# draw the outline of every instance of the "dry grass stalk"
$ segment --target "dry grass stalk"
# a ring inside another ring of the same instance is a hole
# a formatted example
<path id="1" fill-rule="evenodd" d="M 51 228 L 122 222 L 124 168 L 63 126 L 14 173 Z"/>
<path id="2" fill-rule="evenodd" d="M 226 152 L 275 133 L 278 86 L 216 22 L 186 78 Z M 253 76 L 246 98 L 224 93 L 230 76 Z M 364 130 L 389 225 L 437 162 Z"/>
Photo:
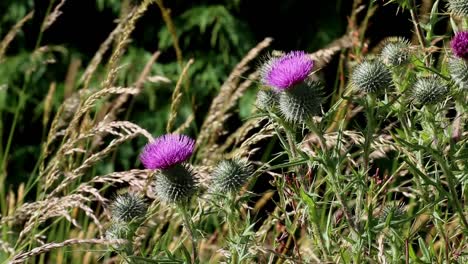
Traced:
<path id="1" fill-rule="evenodd" d="M 77 58 L 73 58 L 68 68 L 65 80 L 64 89 L 64 99 L 66 99 L 70 97 L 73 93 L 75 85 L 76 77 L 80 68 L 81 64 L 81 60 Z"/>
<path id="2" fill-rule="evenodd" d="M 123 25 L 127 20 L 128 19 L 125 19 L 120 22 L 116 27 L 109 35 L 106 40 L 102 43 L 89 64 L 85 70 L 79 81 L 79 84 L 83 84 L 83 89 L 88 89 L 91 79 L 97 68 L 100 64 L 102 60 L 104 55 L 111 45 L 114 39 L 121 33 Z"/>
<path id="3" fill-rule="evenodd" d="M 221 121 L 226 113 L 224 111 L 224 106 L 230 103 L 231 97 L 239 86 L 240 77 L 249 69 L 248 65 L 252 60 L 258 56 L 260 52 L 269 46 L 272 41 L 272 38 L 266 38 L 251 50 L 247 54 L 233 70 L 221 87 L 219 92 L 212 102 L 206 118 L 203 123 L 200 134 L 197 140 L 197 145 L 213 145 L 217 138 L 219 131 L 222 127 Z M 208 143 L 208 138 L 211 141 Z"/>
<path id="4" fill-rule="evenodd" d="M 103 150 L 92 154 L 82 162 L 80 166 L 72 170 L 71 172 L 50 195 L 52 196 L 58 193 L 69 185 L 70 183 L 79 178 L 91 167 L 97 162 L 101 160 L 117 147 L 124 142 L 140 135 L 146 136 L 150 141 L 152 137 L 150 133 L 137 125 L 127 121 L 116 121 L 108 123 L 103 121 L 94 128 L 87 134 L 81 136 L 75 140 L 64 144 L 61 151 L 61 155 L 72 155 L 73 153 L 85 151 L 74 147 L 77 143 L 86 139 L 97 135 L 110 134 L 117 137 L 110 142 Z M 50 175 L 56 177 L 48 177 L 46 181 L 46 186 L 51 186 L 58 178 L 60 174 Z"/>
<path id="5" fill-rule="evenodd" d="M 15 251 L 13 247 L 7 242 L 0 239 L 0 250 L 7 253 L 11 255 L 14 254 Z"/>
<path id="6" fill-rule="evenodd" d="M 56 83 L 54 82 L 53 81 L 50 85 L 48 92 L 45 99 L 44 98 L 44 103 L 43 122 L 43 126 L 46 127 L 49 121 L 50 117 L 51 109 L 52 109 L 53 97 L 54 94 L 56 89 Z"/>
<path id="7" fill-rule="evenodd" d="M 184 123 L 175 130 L 174 133 L 177 134 L 183 133 L 183 131 L 184 131 L 188 128 L 189 128 L 191 123 L 193 122 L 194 118 L 194 114 L 192 113 L 184 122 Z"/>
<path id="8" fill-rule="evenodd" d="M 52 243 L 45 244 L 39 247 L 37 247 L 27 252 L 18 254 L 13 257 L 10 263 L 12 264 L 23 263 L 30 258 L 38 255 L 46 253 L 50 251 L 58 248 L 62 248 L 67 246 L 78 245 L 88 244 L 99 245 L 108 245 L 123 244 L 128 242 L 126 240 L 118 239 L 113 240 L 103 239 L 70 239 L 59 243 L 56 242 Z"/>
<path id="9" fill-rule="evenodd" d="M 170 32 L 173 43 L 174 48 L 179 66 L 182 67 L 183 61 L 182 52 L 179 43 L 175 26 L 173 22 L 170 14 L 171 10 L 165 7 L 163 1 L 164 0 L 156 0 L 156 4 L 157 4 L 161 12 L 161 14 L 165 23 L 168 28 L 169 33 Z"/>
<path id="10" fill-rule="evenodd" d="M 172 95 L 171 100 L 172 103 L 171 106 L 169 118 L 166 129 L 167 133 L 170 133 L 174 124 L 175 120 L 182 96 L 181 87 L 184 79 L 191 64 L 192 65 L 194 61 L 195 60 L 191 59 L 190 59 L 185 66 L 182 71 L 177 82 Z"/>
<path id="11" fill-rule="evenodd" d="M 105 80 L 102 84 L 102 89 L 108 88 L 112 86 L 117 76 L 115 69 L 118 68 L 118 63 L 124 52 L 129 42 L 130 35 L 133 31 L 135 29 L 135 25 L 137 21 L 146 11 L 148 7 L 152 0 L 143 0 L 141 4 L 132 11 L 129 15 L 130 19 L 124 24 L 122 32 L 119 39 L 116 47 L 108 63 L 108 73 Z"/>
<path id="12" fill-rule="evenodd" d="M 60 11 L 60 8 L 64 5 L 66 0 L 61 0 L 59 4 L 54 8 L 53 12 L 48 15 L 44 20 L 44 21 L 41 27 L 41 32 L 43 32 L 49 28 L 57 19 L 62 13 L 62 11 Z"/>
<path id="13" fill-rule="evenodd" d="M 5 53 L 7 48 L 11 42 L 25 23 L 31 19 L 33 18 L 34 13 L 35 12 L 31 11 L 23 18 L 15 24 L 3 39 L 0 43 L 0 62 L 1 62 Z"/>
<path id="14" fill-rule="evenodd" d="M 348 35 L 345 35 L 335 40 L 326 47 L 315 52 L 310 55 L 310 56 L 316 63 L 318 67 L 322 67 L 329 63 L 335 54 L 343 49 L 350 48 L 353 46 L 351 39 Z"/>
<path id="15" fill-rule="evenodd" d="M 78 208 L 84 211 L 87 216 L 92 219 L 102 234 L 103 232 L 103 228 L 93 210 L 89 206 L 85 205 L 93 200 L 88 197 L 86 197 L 81 194 L 72 194 L 61 197 L 52 197 L 44 200 L 26 204 L 17 209 L 14 216 L 2 219 L 1 222 L 17 221 L 21 219 L 26 221 L 24 227 L 20 233 L 17 244 L 21 244 L 30 232 L 48 219 L 56 217 L 63 217 L 77 228 L 81 228 L 76 220 L 71 216 L 70 211 L 71 209 Z"/>

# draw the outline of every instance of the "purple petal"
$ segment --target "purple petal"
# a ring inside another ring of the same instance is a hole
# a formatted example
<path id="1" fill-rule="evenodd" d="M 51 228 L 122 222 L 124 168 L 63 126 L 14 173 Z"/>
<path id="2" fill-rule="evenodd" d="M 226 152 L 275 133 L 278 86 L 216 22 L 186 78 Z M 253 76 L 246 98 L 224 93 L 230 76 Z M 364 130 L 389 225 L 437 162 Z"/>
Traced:
<path id="1" fill-rule="evenodd" d="M 263 83 L 276 89 L 281 91 L 286 90 L 305 80 L 312 71 L 314 64 L 313 60 L 303 51 L 292 51 L 278 58 L 271 59 L 262 69 Z"/>
<path id="2" fill-rule="evenodd" d="M 184 135 L 170 134 L 166 134 L 155 139 L 154 141 L 147 144 L 140 155 L 140 160 L 146 169 L 165 169 L 171 167 L 176 164 L 186 161 L 192 154 L 194 150 L 195 141 L 189 137 Z"/>
<path id="3" fill-rule="evenodd" d="M 458 32 L 454 37 L 451 42 L 451 46 L 452 50 L 455 55 L 456 56 L 460 58 L 467 59 L 468 61 L 468 31 L 461 31 L 463 32 Z"/>

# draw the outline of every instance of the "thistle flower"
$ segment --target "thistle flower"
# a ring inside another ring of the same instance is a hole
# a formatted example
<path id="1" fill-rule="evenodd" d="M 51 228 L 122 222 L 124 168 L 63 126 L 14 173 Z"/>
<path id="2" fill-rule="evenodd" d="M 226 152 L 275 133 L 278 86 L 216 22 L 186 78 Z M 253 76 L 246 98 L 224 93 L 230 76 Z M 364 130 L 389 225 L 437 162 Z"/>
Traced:
<path id="1" fill-rule="evenodd" d="M 410 42 L 402 37 L 393 37 L 387 39 L 381 52 L 381 58 L 384 63 L 389 66 L 399 66 L 408 63 L 410 56 L 409 48 L 410 46 Z"/>
<path id="2" fill-rule="evenodd" d="M 279 93 L 279 110 L 286 121 L 296 124 L 301 124 L 320 112 L 320 107 L 322 100 L 322 96 L 323 86 L 321 82 L 309 80 L 297 85 L 283 93 Z"/>
<path id="3" fill-rule="evenodd" d="M 197 188 L 197 180 L 195 177 L 194 173 L 188 165 L 179 164 L 163 170 L 156 176 L 155 185 L 156 195 L 163 201 L 167 203 L 177 204 L 187 202 L 195 192 Z"/>
<path id="4" fill-rule="evenodd" d="M 229 192 L 237 192 L 247 181 L 252 175 L 252 168 L 250 164 L 247 160 L 241 159 L 234 159 L 232 160 L 223 160 L 216 166 L 211 175 L 212 182 L 213 184 L 212 188 L 217 191 L 224 193 Z"/>
<path id="5" fill-rule="evenodd" d="M 271 90 L 259 90 L 257 94 L 256 101 L 256 105 L 260 110 L 267 111 L 271 111 L 277 106 L 278 102 L 278 93 L 275 92 Z"/>
<path id="6" fill-rule="evenodd" d="M 468 90 L 468 61 L 460 58 L 453 57 L 451 58 L 450 58 L 448 63 L 448 67 L 450 74 L 450 75 L 458 87 L 463 90 Z"/>
<path id="7" fill-rule="evenodd" d="M 406 212 L 405 203 L 400 201 L 401 202 L 395 202 L 385 206 L 379 218 L 380 222 L 386 222 L 390 216 L 390 220 L 393 219 L 398 219 L 405 215 Z"/>
<path id="8" fill-rule="evenodd" d="M 418 78 L 412 90 L 412 96 L 419 104 L 424 105 L 430 105 L 435 104 L 445 99 L 448 94 L 449 90 L 448 85 L 439 76 L 435 75 L 430 75 L 432 76 Z"/>
<path id="9" fill-rule="evenodd" d="M 260 70 L 262 75 L 262 80 L 263 84 L 274 88 L 279 91 L 287 90 L 304 81 L 309 75 L 312 72 L 314 64 L 313 60 L 303 51 L 292 51 L 280 57 L 274 57 L 265 63 Z"/>
<path id="10" fill-rule="evenodd" d="M 195 141 L 187 136 L 183 135 L 171 134 L 167 134 L 157 138 L 152 142 L 146 145 L 143 150 L 140 156 L 140 159 L 143 164 L 145 168 L 154 170 L 157 169 L 165 169 L 185 161 L 191 156 L 194 150 Z"/>
<path id="11" fill-rule="evenodd" d="M 379 93 L 393 85 L 392 80 L 392 76 L 390 71 L 381 61 L 377 60 L 366 60 L 356 66 L 351 76 L 351 82 L 354 87 L 366 93 Z"/>
<path id="12" fill-rule="evenodd" d="M 144 217 L 146 213 L 148 207 L 144 199 L 140 196 L 136 194 L 132 193 L 123 193 L 125 194 L 118 195 L 114 201 L 111 206 L 112 216 L 114 220 L 126 222 L 130 222 L 138 218 Z"/>
<path id="13" fill-rule="evenodd" d="M 455 15 L 460 16 L 468 16 L 468 1 L 464 0 L 449 0 L 448 3 L 448 8 L 449 12 Z"/>
<path id="14" fill-rule="evenodd" d="M 460 31 L 462 32 L 457 32 L 451 41 L 451 48 L 454 55 L 460 58 L 468 60 L 468 31 Z M 468 0 L 466 3 L 467 3 L 468 6 Z"/>

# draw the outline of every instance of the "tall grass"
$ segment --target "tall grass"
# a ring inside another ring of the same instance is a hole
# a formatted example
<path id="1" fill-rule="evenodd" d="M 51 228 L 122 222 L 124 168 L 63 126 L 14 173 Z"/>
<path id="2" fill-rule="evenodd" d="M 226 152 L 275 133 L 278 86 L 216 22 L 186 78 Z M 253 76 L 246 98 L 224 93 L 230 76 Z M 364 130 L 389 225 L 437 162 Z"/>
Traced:
<path id="1" fill-rule="evenodd" d="M 267 90 L 258 61 L 275 59 L 285 54 L 281 51 L 264 56 L 273 40 L 268 37 L 251 49 L 234 68 L 213 99 L 199 127 L 195 121 L 197 110 L 191 92 L 187 73 L 198 58 L 186 59 L 178 43 L 177 30 L 163 1 L 144 0 L 124 12 L 115 28 L 98 50 L 77 81 L 70 81 L 68 95 L 57 109 L 53 107 L 54 98 L 59 96 L 57 83 L 51 83 L 42 103 L 44 130 L 40 153 L 36 153 L 35 166 L 27 180 L 12 188 L 7 183 L 15 174 L 7 166 L 13 152 L 12 145 L 19 120 L 28 101 L 28 88 L 36 73 L 55 56 L 56 47 L 43 45 L 41 34 L 56 21 L 64 1 L 49 6 L 34 51 L 28 55 L 28 65 L 21 74 L 23 79 L 10 128 L 2 125 L 0 185 L 1 213 L 0 261 L 7 263 L 392 263 L 468 263 L 468 208 L 467 125 L 467 91 L 450 69 L 455 62 L 448 43 L 456 31 L 468 30 L 467 18 L 449 12 L 441 1 L 425 1 L 421 9 L 412 1 L 389 1 L 410 13 L 415 40 L 390 39 L 369 50 L 366 29 L 377 8 L 387 8 L 370 1 L 355 0 L 346 34 L 322 49 L 306 55 L 315 61 L 314 71 L 309 77 L 318 82 L 323 81 L 320 72 L 334 59 L 338 60 L 334 85 L 325 87 L 314 96 L 323 98 L 318 112 L 297 122 L 285 119 L 287 107 L 253 108 L 247 120 L 238 117 L 239 102 L 251 89 Z M 140 137 L 151 143 L 156 136 L 134 122 L 122 120 L 122 112 L 140 96 L 146 83 L 164 83 L 175 82 L 165 125 L 167 133 L 188 134 L 196 138 L 196 148 L 186 167 L 196 176 L 197 190 L 193 198 L 177 205 L 161 201 L 155 181 L 161 174 L 161 170 L 139 169 L 101 173 L 99 166 L 113 161 L 117 149 Z M 180 74 L 177 80 L 150 73 L 161 52 L 155 51 L 135 80 L 125 80 L 129 85 L 122 85 L 119 76 L 124 67 L 124 54 L 129 50 L 131 34 L 151 4 L 160 9 L 172 38 Z M 14 26 L 0 43 L 0 62 L 8 60 L 4 52 L 22 26 L 34 16 L 32 12 Z M 219 189 L 213 187 L 235 178 L 242 188 Z M 396 57 L 383 51 L 392 43 L 403 44 Z M 367 74 L 388 70 L 388 78 L 380 76 L 369 84 Z M 383 67 L 372 71 L 358 69 L 377 60 Z M 448 29 L 442 35 L 434 29 L 445 21 Z M 228 166 L 226 160 L 242 165 L 231 170 Z M 384 82 L 381 92 L 375 93 L 377 82 Z M 222 173 L 228 173 L 222 180 L 213 179 Z M 112 53 L 105 62 L 107 52 Z"/>

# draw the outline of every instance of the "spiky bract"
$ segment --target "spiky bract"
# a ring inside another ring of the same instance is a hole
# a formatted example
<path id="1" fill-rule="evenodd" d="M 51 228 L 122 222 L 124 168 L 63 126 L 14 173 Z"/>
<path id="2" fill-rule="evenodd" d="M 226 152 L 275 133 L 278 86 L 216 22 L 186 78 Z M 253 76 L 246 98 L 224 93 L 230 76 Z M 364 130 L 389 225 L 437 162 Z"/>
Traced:
<path id="1" fill-rule="evenodd" d="M 276 107 L 278 103 L 278 93 L 275 92 L 271 90 L 259 90 L 257 94 L 256 101 L 256 105 L 260 110 L 267 111 L 271 111 L 276 108 Z"/>
<path id="2" fill-rule="evenodd" d="M 432 75 L 425 77 L 419 77 L 416 82 L 412 90 L 412 96 L 416 101 L 418 103 L 422 105 L 432 105 L 444 100 L 447 96 L 449 91 L 448 84 L 442 79 L 436 75 Z"/>
<path id="3" fill-rule="evenodd" d="M 156 176 L 155 185 L 156 195 L 163 201 L 167 203 L 176 204 L 187 202 L 192 196 L 195 192 L 197 188 L 197 180 L 192 170 L 188 165 L 184 165 L 180 164 L 163 170 Z"/>
<path id="4" fill-rule="evenodd" d="M 448 8 L 449 12 L 455 15 L 460 16 L 468 16 L 468 1 L 464 0 L 448 0 Z"/>
<path id="5" fill-rule="evenodd" d="M 400 37 L 391 37 L 386 40 L 383 48 L 381 52 L 381 58 L 384 63 L 389 66 L 398 66 L 403 65 L 408 63 L 410 58 L 410 42 L 404 38 Z"/>
<path id="6" fill-rule="evenodd" d="M 393 86 L 392 75 L 389 69 L 379 60 L 366 60 L 356 66 L 351 76 L 351 82 L 353 86 L 357 89 L 366 93 L 372 93 L 376 94 L 380 93 Z"/>
<path id="7" fill-rule="evenodd" d="M 137 194 L 133 193 L 125 193 L 117 196 L 111 206 L 112 214 L 113 219 L 120 221 L 126 222 L 130 222 L 134 219 L 144 217 L 146 213 L 148 207 L 145 200 Z"/>
<path id="8" fill-rule="evenodd" d="M 211 175 L 213 186 L 212 188 L 215 190 L 223 193 L 228 192 L 237 192 L 247 181 L 252 175 L 252 168 L 250 164 L 247 160 L 241 159 L 235 159 L 231 160 L 223 160 L 216 166 Z"/>
<path id="9" fill-rule="evenodd" d="M 459 89 L 464 90 L 468 90 L 468 61 L 460 58 L 453 57 L 449 59 L 448 66 L 451 78 L 452 78 Z"/>

